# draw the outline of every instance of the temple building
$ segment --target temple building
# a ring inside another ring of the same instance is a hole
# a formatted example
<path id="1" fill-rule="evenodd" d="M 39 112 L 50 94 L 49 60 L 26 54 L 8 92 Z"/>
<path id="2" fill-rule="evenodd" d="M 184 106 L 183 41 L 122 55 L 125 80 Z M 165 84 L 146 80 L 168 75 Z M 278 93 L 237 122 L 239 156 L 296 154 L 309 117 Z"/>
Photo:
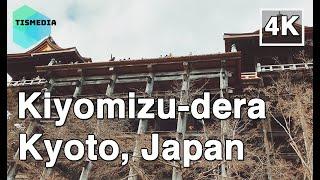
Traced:
<path id="1" fill-rule="evenodd" d="M 84 97 L 93 99 L 107 97 L 126 99 L 129 91 L 135 91 L 137 97 L 160 97 L 167 98 L 171 96 L 176 96 L 180 104 L 188 104 L 192 98 L 201 97 L 203 91 L 209 92 L 216 98 L 230 98 L 243 95 L 248 87 L 260 88 L 271 83 L 270 76 L 274 77 L 280 72 L 287 72 L 305 71 L 313 68 L 313 62 L 305 62 L 296 55 L 302 53 L 304 57 L 313 58 L 313 27 L 305 27 L 305 46 L 297 47 L 259 47 L 259 30 L 249 33 L 225 33 L 223 37 L 225 42 L 225 53 L 169 57 L 122 60 L 107 60 L 103 62 L 92 62 L 91 58 L 82 57 L 75 47 L 69 48 L 62 48 L 56 44 L 52 37 L 48 37 L 26 53 L 7 54 L 7 72 L 13 79 L 7 83 L 7 88 L 19 91 L 23 91 L 30 94 L 36 91 L 51 92 L 52 97 L 67 98 L 80 98 Z M 140 135 L 157 132 L 163 139 L 174 138 L 179 139 L 191 137 L 196 137 L 205 133 L 204 122 L 194 119 L 187 113 L 179 112 L 177 119 L 164 121 L 157 119 L 144 120 L 138 119 L 130 122 L 129 131 L 123 133 L 139 142 Z M 9 157 L 8 174 L 8 179 L 19 179 L 17 175 L 22 176 L 17 161 L 17 154 L 13 157 Z M 94 172 L 94 163 L 83 159 L 82 169 L 79 173 L 79 179 L 88 179 Z M 54 119 L 32 120 L 33 125 L 28 126 L 27 133 L 31 134 L 39 131 L 39 125 L 44 126 L 48 123 L 53 123 Z M 262 134 L 262 141 L 269 144 L 277 134 L 270 136 L 273 131 L 270 123 L 267 127 L 267 134 Z M 220 129 L 216 129 L 217 137 L 225 138 L 225 121 L 221 121 Z M 172 179 L 179 179 L 183 174 L 178 168 L 173 168 Z M 137 179 L 137 174 L 131 166 L 128 179 Z M 44 167 L 42 178 L 50 176 L 52 169 Z M 227 166 L 223 162 L 220 168 L 220 175 L 226 173 Z M 132 147 L 132 155 L 137 155 L 137 147 Z M 197 92 L 196 88 L 202 89 Z M 97 134 L 100 131 L 98 127 Z"/>

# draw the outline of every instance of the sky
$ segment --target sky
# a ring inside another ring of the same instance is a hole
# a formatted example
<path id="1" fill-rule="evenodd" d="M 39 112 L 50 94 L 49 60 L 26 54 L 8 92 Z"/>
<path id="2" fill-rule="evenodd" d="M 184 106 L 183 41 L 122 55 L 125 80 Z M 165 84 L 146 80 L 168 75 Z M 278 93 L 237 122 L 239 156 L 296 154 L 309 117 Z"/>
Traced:
<path id="1" fill-rule="evenodd" d="M 251 32 L 257 30 L 261 21 L 260 12 L 260 8 L 298 8 L 304 10 L 304 24 L 307 26 L 313 26 L 313 0 L 270 0 L 266 1 L 258 0 L 227 0 L 223 1 L 213 0 L 135 0 L 95 0 L 91 1 L 87 0 L 8 0 L 7 39 L 7 53 L 15 53 L 24 52 L 28 50 L 20 47 L 13 42 L 12 37 L 12 14 L 14 10 L 24 5 L 26 5 L 40 12 L 50 18 L 56 20 L 57 25 L 52 27 L 51 35 L 57 44 L 64 48 L 72 47 L 76 47 L 82 56 L 91 57 L 94 62 L 109 61 L 111 53 L 117 59 L 151 58 L 163 56 L 170 53 L 174 56 L 183 56 L 191 53 L 194 55 L 224 52 L 224 48 L 223 33 L 234 33 Z"/>

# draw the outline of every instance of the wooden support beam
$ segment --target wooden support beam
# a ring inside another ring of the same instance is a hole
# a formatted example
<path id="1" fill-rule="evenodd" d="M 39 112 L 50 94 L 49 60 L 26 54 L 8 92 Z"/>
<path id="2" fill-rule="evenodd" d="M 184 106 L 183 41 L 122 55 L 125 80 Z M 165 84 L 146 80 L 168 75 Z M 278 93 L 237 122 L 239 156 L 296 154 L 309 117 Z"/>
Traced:
<path id="1" fill-rule="evenodd" d="M 73 98 L 77 98 L 79 94 L 80 96 L 82 88 L 82 87 L 84 80 L 84 79 L 82 76 L 76 83 L 76 87 L 74 93 L 73 94 Z"/>
<path id="2" fill-rule="evenodd" d="M 107 88 L 105 94 L 108 97 L 112 97 L 114 93 L 114 89 L 117 81 L 117 75 L 115 74 L 114 73 L 111 77 L 110 81 L 107 86 Z M 100 127 L 102 127 L 102 124 L 104 120 L 97 120 L 97 124 L 96 133 L 98 136 L 100 135 L 101 131 Z M 115 114 L 117 114 L 116 112 Z"/>
<path id="3" fill-rule="evenodd" d="M 48 179 L 52 172 L 52 168 L 47 168 L 45 166 L 41 175 L 40 180 L 44 180 Z M 44 92 L 52 92 L 54 89 L 55 80 L 54 78 L 50 78 L 44 90 L 46 91 Z M 49 66 L 51 66 L 58 63 L 53 57 L 48 65 Z M 44 109 L 42 108 L 41 110 L 43 111 Z M 47 73 L 50 74 L 50 73 L 51 72 Z M 41 97 L 44 98 L 44 97 L 45 96 Z M 42 111 L 41 113 L 43 113 Z"/>
<path id="4" fill-rule="evenodd" d="M 88 160 L 87 160 L 85 165 L 82 169 L 82 171 L 79 180 L 87 180 L 89 177 L 90 172 L 93 166 L 93 165 L 92 161 Z M 117 79 L 117 75 L 115 74 L 114 73 L 111 77 L 111 79 L 109 81 L 106 92 L 106 96 L 111 97 L 113 95 L 114 89 Z M 95 134 L 99 137 L 100 133 L 101 135 L 101 130 L 100 128 L 103 122 L 104 121 L 98 120 L 97 121 L 97 126 Z M 112 68 L 111 68 L 112 70 L 114 69 Z"/>
<path id="5" fill-rule="evenodd" d="M 180 146 L 180 156 L 182 160 L 183 158 L 183 141 L 185 137 L 186 127 L 187 122 L 187 118 L 188 114 L 184 112 L 178 112 L 177 128 L 176 132 L 177 130 L 176 138 L 179 142 Z M 189 64 L 187 63 L 183 63 L 184 67 L 185 71 L 184 71 L 181 89 L 180 94 L 180 102 L 179 100 L 180 105 L 188 105 L 189 101 L 189 91 L 190 81 L 189 77 L 190 73 Z M 182 174 L 182 170 L 175 167 L 173 167 L 172 178 L 172 180 L 181 180 L 183 179 Z M 177 165 L 177 163 L 175 160 L 174 164 Z M 179 162 L 180 164 L 183 162 Z"/>
<path id="6" fill-rule="evenodd" d="M 106 95 L 110 97 L 110 95 L 111 97 L 114 91 L 114 89 L 117 79 L 117 75 L 115 74 L 114 73 L 111 77 L 110 83 L 109 83 L 106 91 Z"/>
<path id="7" fill-rule="evenodd" d="M 268 123 L 269 119 L 265 119 L 265 121 L 264 119 L 262 123 L 263 129 L 263 138 L 264 142 L 265 152 L 267 156 L 266 171 L 267 178 L 268 180 L 272 180 L 271 163 L 270 154 L 271 156 L 271 150 L 268 134 L 268 125 L 269 125 Z"/>
<path id="8" fill-rule="evenodd" d="M 78 98 L 78 97 L 81 93 L 82 87 L 84 82 L 84 78 L 82 70 L 79 70 L 80 75 L 81 73 L 81 77 L 76 83 L 76 87 L 73 94 L 73 98 Z M 93 166 L 91 161 L 89 160 L 88 160 L 82 170 L 81 174 L 79 178 L 81 180 L 87 180 L 89 177 L 89 173 L 91 170 L 92 166 Z"/>
<path id="9" fill-rule="evenodd" d="M 219 78 L 220 69 L 204 69 L 202 70 L 196 70 L 190 71 L 189 78 L 192 79 L 206 79 Z M 178 71 L 176 72 L 161 72 L 153 73 L 154 77 L 153 81 L 171 81 L 182 80 L 184 72 L 185 71 Z M 128 74 L 118 75 L 117 78 L 117 83 L 127 83 L 144 82 L 145 80 L 149 75 L 149 73 L 141 73 L 137 74 Z M 110 84 L 112 80 L 113 75 L 109 76 L 110 75 L 105 75 L 103 76 L 85 76 L 85 81 L 82 81 L 83 85 L 100 84 L 106 84 L 106 83 Z M 75 77 L 65 77 L 61 78 L 57 78 L 55 84 L 55 86 L 68 86 L 74 85 L 78 84 L 76 83 L 79 78 Z"/>
<path id="10" fill-rule="evenodd" d="M 49 178 L 51 174 L 53 169 L 51 168 L 47 168 L 45 166 L 41 175 L 40 180 L 45 180 Z"/>
<path id="11" fill-rule="evenodd" d="M 140 119 L 139 122 L 137 133 L 135 141 L 135 145 L 133 153 L 132 162 L 133 163 L 137 164 L 138 167 L 140 152 L 141 144 L 141 140 L 140 136 L 146 133 L 148 126 L 148 120 L 146 119 Z M 150 98 L 151 96 L 153 91 L 154 81 L 154 74 L 150 72 L 148 77 L 146 79 L 147 83 L 146 84 L 145 92 Z M 129 177 L 128 179 L 131 180 L 137 180 L 138 178 L 137 172 L 136 172 L 132 166 L 130 166 Z M 148 66 L 148 68 L 151 72 L 152 67 L 153 66 Z"/>
<path id="12" fill-rule="evenodd" d="M 87 180 L 89 178 L 89 174 L 93 166 L 93 163 L 89 160 L 87 160 L 85 165 L 82 169 L 82 170 L 79 180 Z"/>
<path id="13" fill-rule="evenodd" d="M 263 120 L 262 124 L 263 132 L 263 138 L 265 150 L 265 152 L 267 156 L 266 170 L 266 174 L 267 178 L 266 179 L 270 180 L 274 179 L 272 177 L 271 164 L 272 166 L 271 161 L 272 147 L 269 138 L 269 132 L 271 132 L 271 129 L 270 118 L 266 118 L 268 119 Z M 258 85 L 258 88 L 260 88 L 264 86 L 263 79 L 262 77 L 261 80 Z M 270 133 L 271 138 L 270 136 L 271 142 L 273 138 L 272 136 L 272 133 Z"/>
<path id="14" fill-rule="evenodd" d="M 7 174 L 7 180 L 14 180 L 17 172 L 18 165 L 15 161 L 8 169 Z M 28 127 L 26 131 L 27 137 L 30 137 L 34 132 L 36 127 L 37 127 L 40 125 L 39 120 L 32 119 L 30 122 Z M 41 91 L 46 92 L 51 92 L 53 89 L 54 83 L 54 79 L 50 79 L 46 85 L 46 87 Z M 19 147 L 15 154 L 13 159 L 16 160 L 18 160 L 19 154 Z M 43 108 L 45 107 L 41 106 L 40 105 L 41 109 L 38 111 L 41 113 L 43 113 L 44 109 Z M 42 97 L 41 96 L 42 100 L 44 97 L 44 93 Z M 48 174 L 44 171 L 45 174 L 44 175 Z M 41 180 L 42 178 L 44 176 L 41 176 Z M 51 174 L 51 169 L 50 172 Z"/>
<path id="15" fill-rule="evenodd" d="M 18 164 L 15 162 L 8 168 L 7 175 L 7 180 L 14 180 L 17 172 Z M 38 125 L 38 122 L 35 120 L 31 120 L 27 129 L 26 132 L 28 138 L 32 135 L 35 129 Z M 13 158 L 16 161 L 19 160 L 19 147 L 15 154 Z"/>
<path id="16" fill-rule="evenodd" d="M 51 174 L 52 172 L 52 168 L 47 168 L 45 166 L 41 175 L 40 180 L 43 180 L 48 179 L 48 178 Z M 52 92 L 54 88 L 54 86 L 55 80 L 52 78 L 51 78 L 48 83 L 46 88 L 45 89 L 46 92 Z"/>
<path id="17" fill-rule="evenodd" d="M 221 61 L 220 80 L 220 98 L 228 98 L 228 73 L 226 69 L 226 64 L 225 60 L 223 60 Z M 227 120 L 222 120 L 221 123 L 221 137 L 222 147 L 225 147 L 225 141 L 227 138 L 229 129 L 228 128 Z M 224 179 L 228 179 L 227 166 L 227 162 L 225 159 L 225 157 L 223 157 L 223 160 L 221 164 L 221 179 L 226 180 Z M 223 151 L 225 151 L 224 149 Z M 224 152 L 223 154 L 225 154 Z"/>

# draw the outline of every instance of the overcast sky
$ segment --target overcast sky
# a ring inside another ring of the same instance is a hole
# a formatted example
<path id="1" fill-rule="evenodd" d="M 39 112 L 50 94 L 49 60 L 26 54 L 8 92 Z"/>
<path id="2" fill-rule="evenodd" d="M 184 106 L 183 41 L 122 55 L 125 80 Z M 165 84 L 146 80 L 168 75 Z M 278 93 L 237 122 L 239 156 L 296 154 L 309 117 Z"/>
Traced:
<path id="1" fill-rule="evenodd" d="M 260 8 L 299 8 L 304 10 L 304 23 L 308 26 L 312 26 L 313 18 L 313 4 L 312 0 L 260 0 L 226 0 L 222 1 L 214 0 L 129 0 L 11 0 L 6 2 L 8 3 L 8 18 L 7 22 L 8 26 L 7 30 L 8 54 L 27 51 L 12 42 L 12 12 L 23 5 L 27 5 L 52 19 L 56 19 L 57 25 L 53 27 L 51 35 L 58 45 L 64 48 L 76 46 L 82 56 L 90 57 L 95 61 L 107 61 L 110 57 L 111 52 L 117 59 L 127 58 L 156 57 L 171 53 L 175 56 L 188 55 L 191 51 L 193 55 L 223 52 L 224 48 L 223 33 L 232 33 L 251 32 L 259 29 L 260 17 Z"/>

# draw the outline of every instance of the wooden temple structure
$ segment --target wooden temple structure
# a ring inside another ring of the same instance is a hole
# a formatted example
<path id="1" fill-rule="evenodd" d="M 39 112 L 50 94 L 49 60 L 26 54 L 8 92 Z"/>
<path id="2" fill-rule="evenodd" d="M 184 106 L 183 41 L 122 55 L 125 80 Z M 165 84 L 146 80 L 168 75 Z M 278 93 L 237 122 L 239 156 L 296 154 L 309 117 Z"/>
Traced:
<path id="1" fill-rule="evenodd" d="M 203 86 L 203 90 L 194 96 L 201 96 L 203 91 L 208 91 L 212 94 L 218 94 L 217 98 L 223 97 L 228 98 L 233 95 L 242 94 L 244 89 L 249 86 L 262 87 L 270 74 L 282 71 L 302 71 L 313 67 L 313 62 L 302 62 L 293 55 L 303 49 L 306 56 L 312 57 L 312 51 L 313 27 L 305 27 L 306 46 L 302 47 L 259 47 L 259 30 L 251 33 L 225 33 L 223 37 L 225 41 L 225 53 L 172 57 L 166 57 L 145 59 L 119 60 L 100 62 L 92 62 L 90 58 L 82 57 L 76 48 L 60 48 L 51 37 L 46 38 L 39 44 L 27 52 L 7 55 L 7 72 L 13 79 L 7 83 L 7 87 L 30 93 L 37 91 L 51 92 L 52 97 L 65 98 L 69 97 L 78 98 L 84 97 L 89 98 L 110 97 L 127 98 L 128 91 L 136 91 L 136 97 L 167 97 L 169 88 L 175 83 L 180 84 L 179 103 L 187 105 L 190 100 L 190 82 L 195 80 L 195 86 Z M 136 144 L 139 143 L 139 135 L 152 132 L 157 132 L 163 136 L 173 132 L 178 140 L 189 137 L 193 137 L 202 132 L 202 124 L 190 118 L 187 113 L 179 112 L 177 120 L 163 122 L 158 120 L 136 120 L 137 127 L 130 133 L 135 134 Z M 17 164 L 18 150 L 9 166 L 7 174 L 8 179 L 15 179 L 18 172 Z M 88 160 L 83 166 L 79 179 L 83 180 L 89 178 L 91 169 L 95 165 Z M 54 120 L 35 120 L 31 122 L 27 130 L 27 134 L 35 133 L 38 124 L 53 123 Z M 182 179 L 182 173 L 178 168 L 173 168 L 172 179 Z M 49 178 L 52 168 L 44 168 L 41 179 Z M 222 139 L 226 138 L 224 125 L 225 121 L 221 121 L 221 129 L 218 134 Z M 128 179 L 138 179 L 137 175 L 131 167 Z M 136 161 L 138 150 L 136 145 L 133 149 L 133 157 L 132 161 Z M 223 161 L 221 168 L 222 177 L 226 175 L 226 168 Z M 190 123 L 196 124 L 197 129 L 187 129 Z M 269 128 L 267 134 L 273 130 Z M 273 57 L 278 57 L 277 61 Z"/>

